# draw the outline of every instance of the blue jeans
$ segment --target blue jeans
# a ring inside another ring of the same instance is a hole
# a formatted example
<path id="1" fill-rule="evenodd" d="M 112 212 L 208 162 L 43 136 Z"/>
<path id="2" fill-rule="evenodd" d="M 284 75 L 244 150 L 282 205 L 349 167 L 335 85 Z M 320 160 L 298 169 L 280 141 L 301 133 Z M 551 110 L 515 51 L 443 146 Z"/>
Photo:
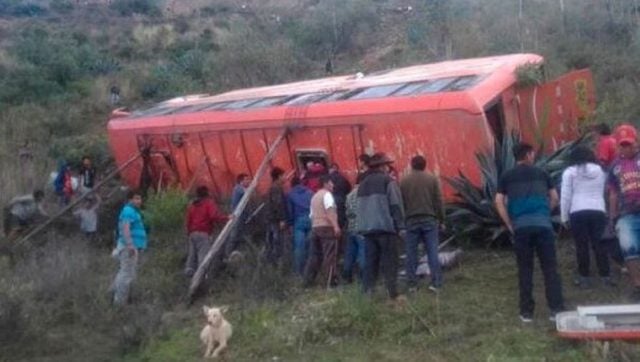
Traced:
<path id="1" fill-rule="evenodd" d="M 353 268 L 356 262 L 357 262 L 360 274 L 360 280 L 363 280 L 363 275 L 365 268 L 365 253 L 364 249 L 365 241 L 363 236 L 355 233 L 349 233 L 347 245 L 345 253 L 343 271 L 343 278 L 350 281 L 353 275 Z"/>
<path id="2" fill-rule="evenodd" d="M 295 219 L 293 227 L 293 235 L 294 267 L 295 272 L 301 276 L 303 276 L 308 256 L 309 242 L 309 235 L 311 231 L 311 219 L 307 216 L 300 216 Z"/>
<path id="3" fill-rule="evenodd" d="M 437 223 L 433 222 L 425 222 L 407 227 L 406 246 L 406 269 L 407 283 L 409 287 L 415 287 L 417 284 L 416 270 L 418 265 L 419 255 L 418 245 L 423 242 L 424 248 L 428 258 L 428 262 L 431 274 L 431 284 L 438 288 L 442 286 L 442 271 L 438 256 L 439 233 Z"/>
<path id="4" fill-rule="evenodd" d="M 628 214 L 619 218 L 616 225 L 616 229 L 620 245 L 625 261 L 640 258 L 640 214 L 636 213 L 637 214 Z"/>

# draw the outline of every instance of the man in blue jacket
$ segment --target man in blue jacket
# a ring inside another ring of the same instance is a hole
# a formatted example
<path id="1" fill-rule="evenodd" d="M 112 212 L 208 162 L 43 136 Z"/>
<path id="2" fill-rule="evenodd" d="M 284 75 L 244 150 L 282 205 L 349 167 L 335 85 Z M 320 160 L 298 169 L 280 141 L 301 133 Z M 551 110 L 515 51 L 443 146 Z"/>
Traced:
<path id="1" fill-rule="evenodd" d="M 294 270 L 301 276 L 303 276 L 308 254 L 308 239 L 311 228 L 311 221 L 309 216 L 311 199 L 313 196 L 313 192 L 302 184 L 299 177 L 295 176 L 291 182 L 291 189 L 287 197 L 287 205 L 289 218 L 288 223 L 293 229 Z"/>

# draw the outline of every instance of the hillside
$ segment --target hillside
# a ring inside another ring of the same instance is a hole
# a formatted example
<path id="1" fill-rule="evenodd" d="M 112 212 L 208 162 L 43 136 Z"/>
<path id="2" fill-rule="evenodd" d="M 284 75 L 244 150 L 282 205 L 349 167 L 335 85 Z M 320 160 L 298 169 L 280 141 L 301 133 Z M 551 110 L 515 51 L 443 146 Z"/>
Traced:
<path id="1" fill-rule="evenodd" d="M 57 208 L 47 181 L 58 160 L 65 159 L 76 165 L 84 154 L 92 156 L 102 174 L 113 168 L 104 130 L 110 113 L 116 107 L 139 108 L 175 96 L 193 93 L 215 93 L 234 89 L 325 76 L 325 62 L 331 58 L 335 74 L 352 74 L 441 60 L 530 51 L 545 56 L 547 74 L 552 77 L 571 69 L 590 67 L 595 76 L 598 107 L 593 122 L 636 122 L 640 114 L 640 67 L 640 9 L 636 0 L 219 0 L 0 0 L 0 202 L 4 205 L 12 196 L 44 187 L 53 210 Z M 290 274 L 261 265 L 257 256 L 262 229 L 252 230 L 245 265 L 228 267 L 195 306 L 185 306 L 183 211 L 187 197 L 178 191 L 146 200 L 153 237 L 131 308 L 116 311 L 109 303 L 108 288 L 117 265 L 109 258 L 115 214 L 124 196 L 115 183 L 104 206 L 99 239 L 88 242 L 74 230 L 72 218 L 63 218 L 53 229 L 21 247 L 11 259 L 4 251 L 14 246 L 0 238 L 0 361 L 172 361 L 199 360 L 197 335 L 202 324 L 201 303 L 230 304 L 229 318 L 237 332 L 226 360 L 435 360 L 595 360 L 630 361 L 640 359 L 637 347 L 628 344 L 572 343 L 555 338 L 542 309 L 531 329 L 517 323 L 514 261 L 509 250 L 468 250 L 463 265 L 447 275 L 447 287 L 438 299 L 423 290 L 409 300 L 415 310 L 395 310 L 386 306 L 381 294 L 372 301 L 364 299 L 352 285 L 330 292 L 300 290 Z M 570 284 L 574 271 L 572 245 L 563 241 L 561 262 L 569 304 L 623 301 L 627 283 L 616 289 L 574 290 Z M 20 149 L 28 149 L 35 157 L 27 165 L 19 159 Z M 112 104 L 109 93 L 114 86 L 120 90 L 120 101 Z"/>

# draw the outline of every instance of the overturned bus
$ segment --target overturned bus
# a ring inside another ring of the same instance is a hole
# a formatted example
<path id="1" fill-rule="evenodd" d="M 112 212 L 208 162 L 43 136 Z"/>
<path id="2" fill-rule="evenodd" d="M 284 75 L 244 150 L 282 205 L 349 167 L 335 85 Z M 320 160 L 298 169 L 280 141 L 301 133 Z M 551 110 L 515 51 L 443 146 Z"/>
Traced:
<path id="1" fill-rule="evenodd" d="M 283 129 L 290 129 L 269 160 L 269 165 L 300 172 L 308 160 L 338 164 L 345 175 L 353 182 L 358 172 L 358 155 L 383 151 L 396 161 L 395 167 L 401 172 L 408 167 L 410 158 L 417 153 L 426 156 L 428 167 L 441 176 L 455 176 L 461 171 L 479 183 L 481 175 L 474 156 L 475 151 L 493 149 L 495 141 L 511 130 L 520 132 L 523 138 L 535 144 L 544 144 L 548 152 L 577 137 L 580 124 L 590 116 L 595 107 L 594 87 L 590 70 L 576 70 L 553 80 L 526 85 L 518 81 L 516 70 L 534 65 L 543 65 L 543 57 L 533 54 L 508 55 L 442 62 L 381 71 L 368 74 L 345 75 L 279 85 L 237 90 L 217 95 L 192 95 L 168 100 L 145 110 L 130 112 L 114 111 L 108 126 L 110 144 L 118 165 L 131 164 L 122 171 L 123 178 L 131 187 L 150 186 L 161 188 L 173 185 L 186 189 L 199 184 L 208 185 L 220 199 L 230 195 L 236 175 L 244 173 L 254 176 L 269 149 Z M 260 177 L 257 190 L 266 190 L 268 177 Z M 140 151 L 144 156 L 131 161 Z M 452 195 L 445 185 L 445 194 Z"/>

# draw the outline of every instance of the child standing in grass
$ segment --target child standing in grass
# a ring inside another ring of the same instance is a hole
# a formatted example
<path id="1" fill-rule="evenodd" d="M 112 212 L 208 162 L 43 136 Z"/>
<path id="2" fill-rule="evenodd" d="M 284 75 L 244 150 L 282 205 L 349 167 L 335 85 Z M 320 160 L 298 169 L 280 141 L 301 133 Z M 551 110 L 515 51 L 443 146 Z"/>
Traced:
<path id="1" fill-rule="evenodd" d="M 73 215 L 79 219 L 80 223 L 80 228 L 81 230 L 89 240 L 93 240 L 97 232 L 98 216 L 97 211 L 99 207 L 100 203 L 100 198 L 96 195 L 88 195 L 85 199 L 81 206 L 77 209 L 73 211 Z"/>

